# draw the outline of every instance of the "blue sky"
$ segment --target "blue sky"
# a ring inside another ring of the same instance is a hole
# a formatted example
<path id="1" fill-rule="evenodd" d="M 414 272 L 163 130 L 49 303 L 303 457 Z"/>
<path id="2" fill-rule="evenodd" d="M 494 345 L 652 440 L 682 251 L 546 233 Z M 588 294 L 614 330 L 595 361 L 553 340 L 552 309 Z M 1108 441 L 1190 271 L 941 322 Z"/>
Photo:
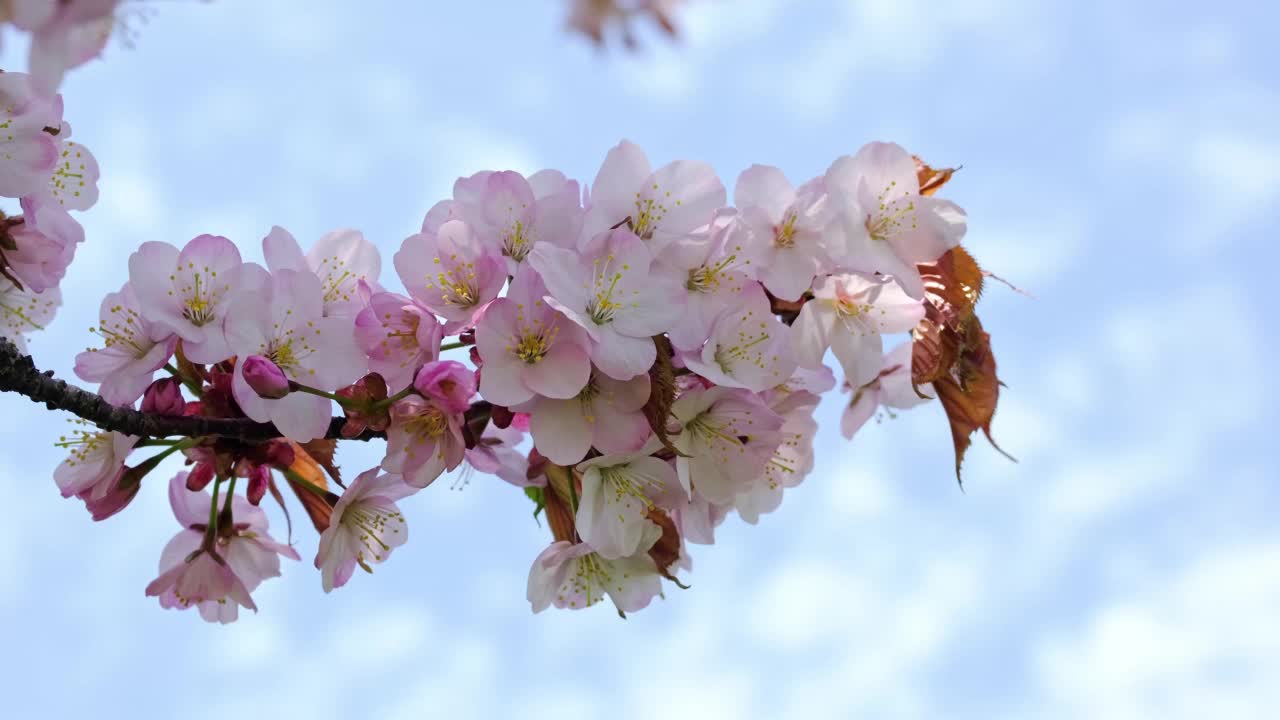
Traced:
<path id="1" fill-rule="evenodd" d="M 978 443 L 966 466 L 966 493 L 955 488 L 946 418 L 932 405 L 871 425 L 848 444 L 837 433 L 840 397 L 821 406 L 818 469 L 756 528 L 730 518 L 715 547 L 695 549 L 692 585 L 622 622 L 607 608 L 531 615 L 523 593 L 529 564 L 548 539 L 521 492 L 483 475 L 456 491 L 445 478 L 405 503 L 413 538 L 390 562 L 327 597 L 311 564 L 315 536 L 296 533 L 303 560 L 254 594 L 262 611 L 220 628 L 142 596 L 163 545 L 176 529 L 158 476 L 123 516 L 95 525 L 51 480 L 64 420 L 14 397 L 0 398 L 0 482 L 8 511 L 0 525 L 0 622 L 9 650 L 0 661 L 0 680 L 12 717 L 312 717 L 662 717 L 1267 718 L 1280 703 L 1280 536 L 1274 449 L 1276 320 L 1268 312 L 1280 188 L 1280 59 L 1270 31 L 1280 17 L 1263 3 L 709 0 L 683 14 L 686 39 L 676 47 L 651 37 L 643 54 L 600 53 L 560 31 L 559 3 L 218 2 L 155 4 L 127 47 L 71 74 L 63 89 L 69 122 L 102 164 L 102 201 L 82 218 L 88 238 L 64 283 L 65 305 L 51 329 L 31 341 L 38 362 L 67 378 L 103 295 L 125 280 L 127 255 L 144 240 L 182 243 L 203 231 L 228 235 L 255 257 L 271 224 L 286 226 L 305 244 L 333 227 L 358 227 L 389 257 L 458 176 L 482 169 L 555 167 L 586 181 L 619 138 L 640 142 L 656 165 L 680 157 L 710 161 L 728 185 L 751 162 L 774 164 L 803 181 L 870 139 L 895 140 L 937 165 L 965 164 L 946 193 L 970 212 L 969 247 L 985 266 L 1034 293 L 1034 300 L 992 286 L 980 306 L 1007 386 L 994 429 L 1016 465 Z M 339 456 L 351 474 L 377 463 L 377 449 L 355 446 Z M 21 43 L 7 43 L 0 67 L 20 69 Z"/>

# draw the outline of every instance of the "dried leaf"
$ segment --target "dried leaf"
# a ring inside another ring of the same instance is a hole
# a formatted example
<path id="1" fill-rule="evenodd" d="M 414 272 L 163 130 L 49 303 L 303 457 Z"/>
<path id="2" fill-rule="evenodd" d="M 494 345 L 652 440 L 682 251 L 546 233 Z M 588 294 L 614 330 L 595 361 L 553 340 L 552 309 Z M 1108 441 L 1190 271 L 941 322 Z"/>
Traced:
<path id="1" fill-rule="evenodd" d="M 971 444 L 971 435 L 980 428 L 994 448 L 1012 460 L 1017 461 L 997 445 L 992 437 L 990 427 L 998 402 L 1000 383 L 997 376 L 995 360 L 990 345 L 990 336 L 982 328 L 980 321 L 975 316 L 969 326 L 969 333 L 949 376 L 934 381 L 933 386 L 946 412 L 951 429 L 955 451 L 957 480 L 962 484 L 961 467 L 965 453 Z"/>
<path id="2" fill-rule="evenodd" d="M 656 543 L 649 549 L 648 553 L 655 563 L 660 574 L 665 578 L 674 582 L 681 587 L 685 587 L 670 570 L 679 559 L 681 551 L 681 540 L 677 529 L 668 514 L 660 508 L 650 506 L 645 517 L 662 529 L 662 534 Z"/>
<path id="3" fill-rule="evenodd" d="M 995 448 L 1009 457 L 991 438 L 990 426 L 998 401 L 1000 384 L 988 336 L 974 310 L 981 295 L 985 273 L 971 255 L 961 247 L 955 247 L 936 262 L 919 266 L 926 290 L 926 316 L 913 331 L 912 382 L 918 394 L 925 396 L 918 387 L 931 383 L 947 415 L 952 432 L 958 482 L 962 484 L 960 469 L 974 431 L 981 429 Z"/>
<path id="4" fill-rule="evenodd" d="M 656 361 L 649 371 L 650 385 L 650 396 L 642 409 L 652 431 L 666 449 L 678 455 L 684 455 L 671 444 L 667 424 L 675 397 L 675 378 L 671 359 L 673 351 L 669 341 L 664 335 L 653 336 L 656 352 Z"/>
<path id="5" fill-rule="evenodd" d="M 335 462 L 335 454 L 337 446 L 337 439 L 317 438 L 302 444 L 301 447 L 338 485 L 342 486 L 340 469 Z"/>
<path id="6" fill-rule="evenodd" d="M 555 540 L 573 542 L 576 535 L 576 528 L 572 501 L 574 480 L 570 468 L 548 463 L 546 469 L 548 484 L 544 494 L 545 512 Z"/>
<path id="7" fill-rule="evenodd" d="M 328 527 L 333 505 L 337 500 L 337 496 L 329 491 L 325 475 L 319 463 L 309 455 L 303 447 L 294 443 L 295 459 L 288 472 L 287 478 L 294 493 L 307 512 L 318 532 L 322 532 Z M 313 489 L 299 486 L 301 483 L 308 483 Z"/>
<path id="8" fill-rule="evenodd" d="M 921 195 L 932 195 L 951 179 L 952 175 L 961 168 L 951 168 L 935 169 L 925 163 L 917 156 L 912 156 L 915 162 Z"/>

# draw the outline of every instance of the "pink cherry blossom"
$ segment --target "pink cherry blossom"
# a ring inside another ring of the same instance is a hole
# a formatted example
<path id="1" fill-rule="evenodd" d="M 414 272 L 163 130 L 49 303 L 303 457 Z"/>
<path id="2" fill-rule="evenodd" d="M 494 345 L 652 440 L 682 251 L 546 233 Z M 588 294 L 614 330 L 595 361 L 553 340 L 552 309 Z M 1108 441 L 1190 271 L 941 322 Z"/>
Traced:
<path id="1" fill-rule="evenodd" d="M 324 316 L 353 317 L 365 307 L 358 291 L 359 283 L 364 282 L 376 290 L 381 268 L 381 259 L 377 247 L 365 239 L 359 231 L 346 229 L 325 233 L 304 256 L 298 243 L 288 231 L 275 225 L 263 241 L 264 258 L 271 273 L 284 269 L 313 273 L 320 279 L 323 287 Z"/>
<path id="2" fill-rule="evenodd" d="M 22 222 L 9 227 L 9 234 L 17 249 L 4 251 L 4 261 L 8 264 L 10 273 L 33 292 L 42 292 L 58 285 L 74 257 L 78 244 L 84 240 L 84 230 L 70 214 L 46 195 L 34 194 L 22 198 L 21 205 L 23 209 Z"/>
<path id="3" fill-rule="evenodd" d="M 160 576 L 147 587 L 147 596 L 157 596 L 162 607 L 184 609 L 196 605 L 203 619 L 209 622 L 229 623 L 237 619 L 239 606 L 257 610 L 249 594 L 267 579 L 280 576 L 280 556 L 297 561 L 299 557 L 295 549 L 271 539 L 267 515 L 238 494 L 231 498 L 231 527 L 219 527 L 211 545 L 207 534 L 212 499 L 208 492 L 188 490 L 187 472 L 178 472 L 169 484 L 169 500 L 176 518 L 183 529 L 166 545 L 160 560 Z M 219 499 L 219 511 L 225 502 Z"/>
<path id="4" fill-rule="evenodd" d="M 380 373 L 390 393 L 398 392 L 411 384 L 419 368 L 427 363 L 438 359 L 443 335 L 443 327 L 427 307 L 418 301 L 398 294 L 382 292 L 373 294 L 367 306 L 358 313 L 355 323 L 355 336 L 358 344 L 368 357 L 370 371 Z"/>
<path id="5" fill-rule="evenodd" d="M 682 541 L 698 544 L 709 545 L 714 543 L 714 531 L 725 519 L 732 508 L 732 504 L 716 504 L 709 501 L 695 490 L 690 495 L 688 502 L 671 508 L 671 515 L 678 528 Z"/>
<path id="6" fill-rule="evenodd" d="M 88 148 L 71 140 L 71 126 L 64 121 L 57 135 L 57 162 L 49 178 L 48 193 L 64 208 L 68 210 L 84 211 L 96 204 L 99 194 L 97 185 L 100 175 L 99 167 L 95 157 Z"/>
<path id="7" fill-rule="evenodd" d="M 47 183 L 58 162 L 58 140 L 44 128 L 60 128 L 62 111 L 61 100 L 53 101 L 38 94 L 29 74 L 6 72 L 0 75 L 0 196 L 18 198 L 37 192 Z"/>
<path id="8" fill-rule="evenodd" d="M 15 25 L 32 33 L 29 65 L 34 81 L 42 93 L 51 94 L 58 86 L 67 70 L 78 66 L 99 55 L 107 42 L 115 23 L 114 12 L 120 0 L 13 0 Z"/>
<path id="9" fill-rule="evenodd" d="M 62 300 L 60 290 L 56 287 L 37 293 L 20 287 L 0 277 L 0 337 L 7 338 L 16 345 L 21 352 L 27 353 L 26 335 L 32 332 L 44 329 L 53 319 Z"/>
<path id="10" fill-rule="evenodd" d="M 745 287 L 736 306 L 719 317 L 712 327 L 709 339 L 700 351 L 680 353 L 687 367 L 718 385 L 744 388 L 758 392 L 785 382 L 795 370 L 796 362 L 793 356 L 791 328 L 779 321 L 770 311 L 770 302 L 759 284 L 752 282 Z"/>
<path id="11" fill-rule="evenodd" d="M 462 432 L 463 416 L 461 412 L 450 412 L 434 401 L 413 394 L 392 404 L 390 412 L 391 423 L 387 431 L 387 453 L 381 467 L 389 472 L 403 475 L 405 482 L 417 488 L 426 487 L 444 472 L 457 468 L 464 461 L 465 443 Z"/>
<path id="12" fill-rule="evenodd" d="M 581 472 L 581 497 L 576 514 L 575 525 L 583 541 L 592 547 L 602 558 L 615 560 L 648 551 L 662 535 L 661 528 L 645 516 L 653 506 L 671 507 L 687 502 L 688 497 L 670 463 L 644 452 L 601 456 L 579 464 L 576 469 Z"/>
<path id="13" fill-rule="evenodd" d="M 544 170 L 526 179 L 514 171 L 484 172 L 459 180 L 455 185 L 454 196 L 460 214 L 474 229 L 480 242 L 505 257 L 508 275 L 514 275 L 536 242 L 545 241 L 563 247 L 575 247 L 582 222 L 579 183 L 567 179 L 558 171 Z"/>
<path id="14" fill-rule="evenodd" d="M 654 242 L 656 252 L 672 240 L 685 237 L 710 223 L 715 212 L 726 204 L 726 191 L 712 168 L 705 163 L 683 160 L 672 162 L 653 172 L 645 153 L 635 144 L 625 140 L 609 151 L 591 187 L 590 198 L 580 244 L 585 245 L 598 235 L 629 220 L 630 229 L 642 239 Z"/>
<path id="15" fill-rule="evenodd" d="M 321 570 L 322 586 L 326 593 L 346 584 L 358 565 L 367 572 L 372 572 L 371 565 L 385 561 L 394 549 L 408 541 L 408 528 L 395 502 L 416 492 L 417 488 L 407 484 L 400 475 L 382 473 L 376 468 L 361 473 L 342 495 L 334 507 L 328 528 L 321 534 L 315 566 Z"/>
<path id="16" fill-rule="evenodd" d="M 488 401 L 505 406 L 517 405 L 538 396 L 563 399 L 575 397 L 590 377 L 589 340 L 587 332 L 544 300 L 547 291 L 539 275 L 526 265 L 517 271 L 506 297 L 493 301 L 476 327 L 476 347 L 483 362 L 479 392 Z"/>
<path id="17" fill-rule="evenodd" d="M 589 381 L 576 396 L 568 399 L 537 398 L 531 412 L 530 427 L 535 446 L 542 455 L 559 465 L 571 465 L 581 461 L 592 446 L 603 453 L 625 453 L 639 450 L 651 434 L 648 422 L 642 410 L 650 396 L 650 381 L 647 373 L 625 381 L 615 380 L 598 371 L 592 371 Z"/>
<path id="18" fill-rule="evenodd" d="M 100 383 L 99 394 L 109 403 L 120 406 L 129 406 L 140 397 L 151 382 L 154 373 L 165 365 L 173 354 L 177 343 L 177 337 L 166 328 L 144 318 L 137 296 L 128 282 L 120 291 L 106 295 L 100 307 L 99 324 L 94 331 L 103 341 L 103 347 L 89 349 L 76 356 L 75 374 L 86 381 Z"/>
<path id="19" fill-rule="evenodd" d="M 459 220 L 449 220 L 440 225 L 436 233 L 425 232 L 413 235 L 406 239 L 394 257 L 395 267 L 410 296 L 447 321 L 446 335 L 472 327 L 479 311 L 499 294 L 506 280 L 506 265 L 501 256 L 481 244 L 468 224 Z"/>
<path id="20" fill-rule="evenodd" d="M 516 427 L 513 425 L 506 428 L 499 428 L 492 424 L 488 425 L 474 447 L 465 451 L 466 463 L 479 472 L 492 474 L 517 487 L 546 486 L 546 479 L 543 474 L 531 480 L 528 476 L 529 461 L 527 457 L 515 448 L 525 439 L 525 433 Z"/>
<path id="21" fill-rule="evenodd" d="M 874 379 L 853 391 L 853 395 L 842 416 L 841 431 L 844 437 L 851 439 L 854 435 L 875 413 L 878 408 L 908 409 L 929 401 L 935 396 L 931 383 L 919 386 L 919 395 L 911 383 L 912 342 L 905 342 L 884 354 L 880 372 Z M 846 382 L 845 391 L 852 390 L 852 386 Z"/>
<path id="22" fill-rule="evenodd" d="M 748 481 L 763 472 L 766 463 L 781 440 L 780 430 L 783 420 L 754 393 L 736 388 L 715 387 L 710 389 L 687 392 L 675 401 L 671 412 L 681 424 L 681 431 L 672 442 L 684 455 L 676 458 L 677 473 L 686 492 L 695 490 L 710 502 L 717 504 L 730 504 Z"/>
<path id="23" fill-rule="evenodd" d="M 476 381 L 475 372 L 461 363 L 454 361 L 437 361 L 425 364 L 415 377 L 414 387 L 423 396 L 436 403 L 449 413 L 463 413 L 470 407 L 471 399 L 476 394 Z"/>
<path id="24" fill-rule="evenodd" d="M 661 591 L 661 581 L 655 563 L 647 554 L 641 553 L 631 557 L 612 560 L 601 557 L 586 543 L 572 544 L 566 541 L 557 541 L 544 550 L 534 561 L 528 580 L 527 597 L 535 614 L 554 604 L 557 608 L 580 609 L 596 604 L 607 595 L 619 612 L 633 612 L 645 608 Z"/>
<path id="25" fill-rule="evenodd" d="M 230 303 L 238 291 L 258 291 L 267 284 L 268 275 L 259 265 L 243 263 L 236 245 L 223 236 L 200 235 L 189 242 L 182 250 L 163 242 L 145 242 L 129 258 L 130 284 L 138 300 L 143 317 L 154 324 L 167 327 L 181 338 L 185 355 L 194 362 L 205 364 L 220 362 L 233 354 L 223 334 L 223 322 Z"/>
<path id="26" fill-rule="evenodd" d="M 657 357 L 652 336 L 666 331 L 681 311 L 676 290 L 664 275 L 650 273 L 652 255 L 642 240 L 632 232 L 620 228 L 599 235 L 580 253 L 543 243 L 536 246 L 528 260 L 541 276 L 548 290 L 547 302 L 585 330 L 590 338 L 591 361 L 603 372 L 616 379 L 625 380 L 648 371 Z"/>
<path id="27" fill-rule="evenodd" d="M 739 295 L 752 278 L 751 260 L 745 256 L 742 245 L 737 242 L 742 234 L 733 232 L 733 213 L 726 209 L 706 230 L 669 243 L 659 258 L 655 272 L 672 275 L 683 309 L 667 333 L 675 349 L 698 350 L 708 338 L 712 324 L 725 312 L 739 302 Z"/>
<path id="28" fill-rule="evenodd" d="M 106 486 L 124 472 L 124 463 L 140 438 L 109 431 L 91 432 L 78 430 L 59 438 L 57 445 L 70 450 L 70 455 L 55 470 L 54 479 L 63 497 L 69 497 Z"/>
<path id="29" fill-rule="evenodd" d="M 836 217 L 836 203 L 831 201 L 821 177 L 795 189 L 778 168 L 753 164 L 738 177 L 734 198 L 739 214 L 735 220 L 737 240 L 745 249 L 743 254 L 751 260 L 757 277 L 771 293 L 783 300 L 798 300 L 825 267 L 830 267 L 827 248 Z"/>
<path id="30" fill-rule="evenodd" d="M 963 210 L 950 201 L 920 194 L 916 168 L 909 153 L 894 143 L 872 142 L 860 149 L 856 155 L 838 158 L 826 172 L 826 183 L 834 194 L 839 194 L 842 207 L 839 247 L 832 247 L 833 258 L 848 270 L 891 275 L 897 278 L 909 295 L 918 298 L 923 297 L 923 286 L 915 265 L 935 261 L 948 250 L 958 245 L 966 230 L 966 217 Z"/>
<path id="31" fill-rule="evenodd" d="M 259 354 L 277 365 L 288 379 L 321 391 L 330 392 L 354 382 L 367 372 L 367 359 L 356 344 L 350 318 L 324 317 L 322 282 L 312 273 L 281 270 L 272 274 L 264 288 L 237 291 L 226 309 L 223 327 L 229 354 L 244 358 Z M 326 398 L 295 391 L 279 399 L 267 399 L 259 396 L 246 382 L 243 363 L 238 363 L 233 376 L 233 390 L 236 401 L 247 416 L 261 422 L 272 421 L 286 437 L 302 443 L 323 436 L 328 429 L 331 403 Z"/>
<path id="32" fill-rule="evenodd" d="M 781 504 L 784 489 L 798 485 L 814 467 L 813 442 L 819 426 L 813 415 L 820 399 L 818 395 L 800 390 L 778 398 L 771 408 L 782 417 L 781 441 L 765 464 L 763 472 L 748 483 L 735 495 L 734 506 L 744 521 L 756 525 L 760 515 L 776 510 Z"/>
<path id="33" fill-rule="evenodd" d="M 915 327 L 924 316 L 924 303 L 909 296 L 893 278 L 853 273 L 826 277 L 815 289 L 813 299 L 805 303 L 792 327 L 801 362 L 810 367 L 820 366 L 825 350 L 830 347 L 843 368 L 847 382 L 857 388 L 869 382 L 879 373 L 883 348 L 882 334 L 906 332 Z"/>

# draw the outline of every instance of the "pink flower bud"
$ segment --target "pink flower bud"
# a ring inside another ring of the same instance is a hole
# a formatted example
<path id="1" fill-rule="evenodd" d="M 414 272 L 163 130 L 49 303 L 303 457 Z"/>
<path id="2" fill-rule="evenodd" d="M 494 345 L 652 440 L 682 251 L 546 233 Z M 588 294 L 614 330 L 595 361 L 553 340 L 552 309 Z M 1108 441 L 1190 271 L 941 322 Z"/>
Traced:
<path id="1" fill-rule="evenodd" d="M 257 465 L 249 476 L 249 481 L 246 493 L 246 497 L 251 504 L 256 506 L 259 505 L 267 490 L 270 482 L 271 476 L 270 468 L 265 465 Z"/>
<path id="2" fill-rule="evenodd" d="M 243 365 L 242 370 L 247 383 L 254 392 L 264 399 L 281 399 L 290 393 L 290 384 L 288 379 L 277 365 L 269 359 L 260 355 L 251 355 L 242 361 Z"/>
<path id="3" fill-rule="evenodd" d="M 186 485 L 187 489 L 194 492 L 198 492 L 204 489 L 214 477 L 215 473 L 215 468 L 213 462 L 206 462 L 202 461 L 197 463 L 189 473 L 186 480 Z"/>
<path id="4" fill-rule="evenodd" d="M 148 387 L 144 394 L 141 405 L 141 412 L 161 415 L 180 416 L 184 414 L 186 404 L 181 391 L 182 385 L 178 379 L 170 377 L 157 380 Z"/>
<path id="5" fill-rule="evenodd" d="M 423 396 L 434 400 L 445 410 L 452 413 L 466 412 L 470 404 L 470 400 L 476 391 L 475 373 L 456 361 L 437 361 L 425 364 L 419 371 L 414 381 L 414 386 Z"/>

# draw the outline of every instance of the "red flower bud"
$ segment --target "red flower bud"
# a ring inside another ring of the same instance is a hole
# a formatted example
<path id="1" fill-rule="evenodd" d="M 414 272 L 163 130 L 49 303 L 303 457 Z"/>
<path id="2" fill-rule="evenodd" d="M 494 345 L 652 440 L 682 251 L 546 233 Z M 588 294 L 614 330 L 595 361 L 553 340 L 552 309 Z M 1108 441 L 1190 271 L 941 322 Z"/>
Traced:
<path id="1" fill-rule="evenodd" d="M 157 380 L 148 387 L 143 396 L 140 410 L 145 413 L 162 415 L 179 416 L 184 414 L 186 407 L 186 403 L 182 395 L 182 383 L 176 378 L 169 377 Z"/>

